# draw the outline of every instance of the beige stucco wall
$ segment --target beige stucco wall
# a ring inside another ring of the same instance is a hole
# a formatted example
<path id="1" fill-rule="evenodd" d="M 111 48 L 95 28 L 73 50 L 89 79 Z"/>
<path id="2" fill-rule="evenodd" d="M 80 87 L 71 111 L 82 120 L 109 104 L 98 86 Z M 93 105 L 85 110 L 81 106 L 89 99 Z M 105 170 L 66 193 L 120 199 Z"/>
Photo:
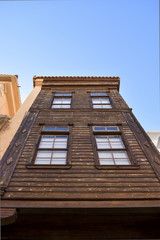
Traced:
<path id="1" fill-rule="evenodd" d="M 6 115 L 10 117 L 13 117 L 21 105 L 21 101 L 20 96 L 18 82 L 18 76 L 16 75 L 0 75 L 0 114 Z"/>
<path id="2" fill-rule="evenodd" d="M 41 85 L 38 86 L 35 86 L 35 87 L 29 95 L 25 101 L 21 106 L 15 115 L 9 121 L 8 119 L 8 123 L 4 125 L 0 133 L 0 160 L 7 149 L 11 141 L 19 127 L 25 115 L 28 111 L 34 101 L 41 89 Z"/>

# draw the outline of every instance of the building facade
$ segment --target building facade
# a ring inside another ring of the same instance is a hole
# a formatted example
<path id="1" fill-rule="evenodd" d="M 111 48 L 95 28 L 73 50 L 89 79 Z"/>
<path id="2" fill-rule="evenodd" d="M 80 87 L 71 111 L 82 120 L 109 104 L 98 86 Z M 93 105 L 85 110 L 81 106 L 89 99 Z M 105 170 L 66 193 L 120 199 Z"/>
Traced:
<path id="1" fill-rule="evenodd" d="M 148 135 L 152 141 L 159 151 L 160 153 L 160 131 L 146 131 Z"/>
<path id="2" fill-rule="evenodd" d="M 18 76 L 16 75 L 0 75 L 0 114 L 3 115 L 10 117 L 13 117 L 18 110 L 21 104 L 18 82 Z"/>
<path id="3" fill-rule="evenodd" d="M 2 230 L 2 239 L 28 239 L 61 239 L 65 240 L 72 239 L 135 239 L 139 238 L 148 239 L 159 238 L 160 202 L 160 155 L 156 148 L 133 114 L 119 92 L 120 77 L 34 77 L 34 81 L 43 82 L 41 90 L 27 113 L 10 145 L 2 158 L 1 169 L 1 190 L 2 200 L 1 204 Z"/>
<path id="4" fill-rule="evenodd" d="M 34 87 L 33 89 L 22 105 L 21 104 L 19 88 L 18 83 L 18 76 L 8 75 L 0 75 L 0 161 L 14 136 L 18 129 L 25 115 L 28 111 L 41 89 L 42 81 L 43 80 L 38 80 L 38 79 L 34 81 Z"/>

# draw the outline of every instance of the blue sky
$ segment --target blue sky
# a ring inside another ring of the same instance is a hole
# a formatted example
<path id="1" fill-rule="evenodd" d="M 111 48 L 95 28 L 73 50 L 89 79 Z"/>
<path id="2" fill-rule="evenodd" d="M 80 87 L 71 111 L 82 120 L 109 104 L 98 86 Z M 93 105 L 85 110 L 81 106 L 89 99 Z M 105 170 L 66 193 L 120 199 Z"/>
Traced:
<path id="1" fill-rule="evenodd" d="M 158 0 L 57 0 L 53 1 L 0 1 L 0 74 L 18 74 L 22 101 L 25 99 L 33 87 L 33 76 L 69 76 L 119 76 L 121 79 L 120 88 L 120 92 L 145 130 L 160 130 L 160 94 L 159 71 L 159 4 Z"/>

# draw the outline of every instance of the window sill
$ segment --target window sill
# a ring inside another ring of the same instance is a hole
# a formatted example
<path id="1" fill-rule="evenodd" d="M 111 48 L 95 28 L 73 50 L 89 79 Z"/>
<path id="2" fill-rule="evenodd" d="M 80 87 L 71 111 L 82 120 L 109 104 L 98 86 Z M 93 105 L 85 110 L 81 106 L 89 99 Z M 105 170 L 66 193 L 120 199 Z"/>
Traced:
<path id="1" fill-rule="evenodd" d="M 39 164 L 35 165 L 31 164 L 30 166 L 29 164 L 25 166 L 29 169 L 69 169 L 73 166 L 71 164 L 69 165 L 70 164 L 66 165 L 37 165 Z"/>
<path id="2" fill-rule="evenodd" d="M 100 170 L 102 169 L 102 170 L 106 169 L 107 170 L 122 170 L 120 169 L 124 170 L 122 169 L 127 170 L 131 170 L 135 169 L 135 170 L 140 168 L 140 166 L 138 165 L 114 165 L 116 166 L 110 165 L 95 165 L 96 168 Z"/>

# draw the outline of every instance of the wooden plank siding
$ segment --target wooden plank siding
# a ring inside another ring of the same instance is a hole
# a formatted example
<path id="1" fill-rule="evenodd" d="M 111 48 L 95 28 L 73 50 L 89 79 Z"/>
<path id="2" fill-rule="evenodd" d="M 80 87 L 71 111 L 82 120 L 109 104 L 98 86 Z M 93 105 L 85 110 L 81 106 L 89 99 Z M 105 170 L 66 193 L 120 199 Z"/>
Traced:
<path id="1" fill-rule="evenodd" d="M 160 199 L 160 184 L 156 173 L 141 146 L 140 141 L 138 141 L 137 136 L 127 120 L 126 117 L 131 111 L 119 93 L 115 86 L 109 88 L 105 85 L 103 86 L 87 84 L 82 86 L 78 83 L 60 86 L 61 82 L 53 84 L 52 80 L 45 80 L 42 89 L 29 111 L 39 112 L 36 118 L 17 163 L 10 181 L 6 189 L 2 199 L 40 199 L 45 200 L 49 199 L 76 200 L 97 199 L 101 200 L 114 199 Z M 121 124 L 121 128 L 132 157 L 139 167 L 138 169 L 96 169 L 95 163 L 91 132 L 90 127 L 91 124 L 103 124 L 101 125 L 109 124 L 114 125 Z M 71 168 L 67 169 L 59 169 L 27 168 L 27 165 L 33 160 L 37 145 L 41 132 L 42 124 L 55 126 L 60 124 L 66 126 L 70 124 L 71 134 L 71 140 L 70 144 L 71 154 Z M 114 108 L 110 109 L 93 109 L 91 105 L 90 92 L 104 92 L 107 91 Z M 68 109 L 50 109 L 51 103 L 55 92 L 59 93 L 66 92 L 70 92 L 73 94 L 72 99 L 72 108 Z M 134 124 L 137 124 L 135 120 Z"/>

